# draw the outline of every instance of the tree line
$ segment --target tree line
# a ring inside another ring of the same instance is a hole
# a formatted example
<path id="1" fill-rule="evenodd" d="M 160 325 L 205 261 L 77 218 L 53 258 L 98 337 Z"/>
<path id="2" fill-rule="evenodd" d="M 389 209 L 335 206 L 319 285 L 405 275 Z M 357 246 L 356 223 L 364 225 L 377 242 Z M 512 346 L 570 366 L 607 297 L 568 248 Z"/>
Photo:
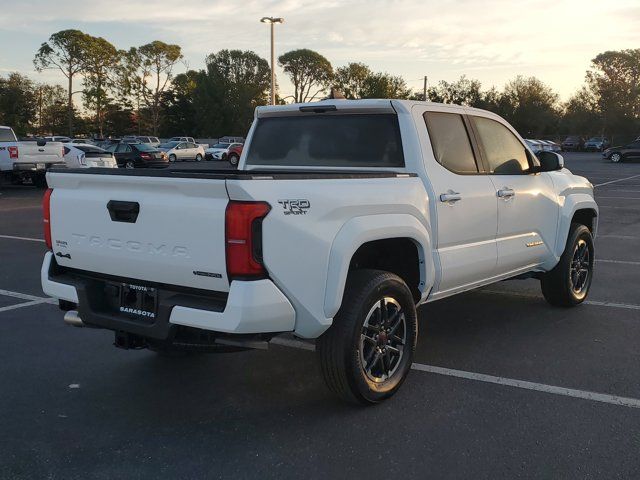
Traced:
<path id="1" fill-rule="evenodd" d="M 32 134 L 103 135 L 146 134 L 168 136 L 188 134 L 200 137 L 217 137 L 223 135 L 245 135 L 252 120 L 255 106 L 268 104 L 271 73 L 268 62 L 252 51 L 224 50 L 207 55 L 202 69 L 175 74 L 183 60 L 182 47 L 157 40 L 141 46 L 120 50 L 103 37 L 95 37 L 78 30 L 63 30 L 50 36 L 35 53 L 34 66 L 37 71 L 57 70 L 65 81 L 65 86 L 38 83 L 15 71 L 0 79 L 0 123 L 11 125 L 19 135 Z M 461 104 L 491 110 L 506 118 L 524 137 L 539 137 L 571 133 L 636 135 L 640 130 L 640 49 L 603 52 L 594 58 L 585 75 L 585 82 L 569 100 L 562 102 L 552 88 L 535 77 L 516 76 L 500 90 L 493 87 L 484 90 L 480 81 L 463 76 L 454 82 L 441 81 L 427 89 L 427 101 Z M 364 63 L 354 62 L 336 68 L 320 53 L 307 49 L 297 49 L 285 53 L 278 58 L 278 63 L 293 86 L 293 94 L 288 96 L 275 95 L 278 103 L 314 101 L 324 97 L 333 87 L 350 99 L 387 98 L 424 100 L 424 93 L 412 91 L 402 77 L 374 71 Z"/>

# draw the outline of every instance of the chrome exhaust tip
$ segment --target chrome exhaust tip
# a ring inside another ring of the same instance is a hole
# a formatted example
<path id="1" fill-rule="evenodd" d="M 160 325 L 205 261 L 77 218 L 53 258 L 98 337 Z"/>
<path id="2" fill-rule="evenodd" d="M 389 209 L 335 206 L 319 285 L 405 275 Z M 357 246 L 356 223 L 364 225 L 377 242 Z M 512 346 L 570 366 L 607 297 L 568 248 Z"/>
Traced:
<path id="1" fill-rule="evenodd" d="M 74 310 L 70 310 L 65 313 L 64 318 L 64 322 L 70 325 L 77 327 L 84 327 L 84 324 L 82 320 L 78 315 L 78 312 Z"/>

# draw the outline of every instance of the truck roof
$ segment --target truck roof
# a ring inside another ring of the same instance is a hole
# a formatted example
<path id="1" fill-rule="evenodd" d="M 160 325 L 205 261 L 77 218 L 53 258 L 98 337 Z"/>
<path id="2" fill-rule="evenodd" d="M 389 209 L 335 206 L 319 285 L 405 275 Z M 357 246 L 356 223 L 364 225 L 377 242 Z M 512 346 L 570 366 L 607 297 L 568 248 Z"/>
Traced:
<path id="1" fill-rule="evenodd" d="M 284 105 L 266 106 L 260 106 L 256 108 L 256 118 L 285 115 L 302 114 L 306 112 L 313 112 L 320 113 L 324 111 L 339 111 L 343 113 L 362 113 L 366 112 L 373 113 L 396 113 L 400 110 L 404 110 L 408 114 L 414 105 L 445 107 L 452 111 L 459 111 L 462 113 L 476 112 L 498 117 L 495 114 L 489 111 L 472 107 L 450 104 L 412 100 L 380 99 L 361 99 L 357 100 L 335 99 L 328 99 L 316 102 L 302 103 L 296 103 Z"/>

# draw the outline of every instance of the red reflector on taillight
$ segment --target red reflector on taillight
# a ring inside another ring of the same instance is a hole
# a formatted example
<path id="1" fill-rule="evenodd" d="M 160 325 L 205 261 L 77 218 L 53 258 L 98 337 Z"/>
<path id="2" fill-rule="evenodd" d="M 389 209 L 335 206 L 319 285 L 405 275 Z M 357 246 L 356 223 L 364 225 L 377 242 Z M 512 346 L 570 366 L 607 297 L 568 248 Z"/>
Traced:
<path id="1" fill-rule="evenodd" d="M 249 277 L 253 278 L 266 276 L 266 272 L 262 260 L 262 241 L 261 222 L 270 210 L 270 204 L 263 202 L 248 202 L 230 201 L 227 206 L 225 217 L 225 228 L 226 262 L 229 279 L 236 277 L 245 278 Z"/>
<path id="2" fill-rule="evenodd" d="M 19 154 L 18 147 L 16 146 L 10 146 L 8 147 L 9 157 L 11 159 L 17 159 Z"/>
<path id="3" fill-rule="evenodd" d="M 43 216 L 44 232 L 44 236 L 45 242 L 48 248 L 52 250 L 51 227 L 50 202 L 50 198 L 53 191 L 54 190 L 50 188 L 45 191 L 42 202 Z"/>
<path id="4" fill-rule="evenodd" d="M 153 156 L 150 154 L 146 153 L 142 153 L 141 152 L 140 157 L 145 160 L 149 160 L 153 159 Z"/>

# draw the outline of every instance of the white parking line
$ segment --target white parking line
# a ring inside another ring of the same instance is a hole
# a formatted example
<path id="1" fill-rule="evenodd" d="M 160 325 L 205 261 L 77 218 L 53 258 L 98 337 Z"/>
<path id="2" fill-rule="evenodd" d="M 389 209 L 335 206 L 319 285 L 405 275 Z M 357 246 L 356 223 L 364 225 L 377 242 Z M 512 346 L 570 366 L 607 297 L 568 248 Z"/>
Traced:
<path id="1" fill-rule="evenodd" d="M 412 369 L 425 372 L 483 382 L 542 392 L 552 394 L 566 396 L 615 405 L 634 408 L 640 408 L 640 399 L 637 399 L 568 388 L 538 383 L 495 376 L 477 373 L 451 369 L 441 367 L 414 363 Z"/>
<path id="2" fill-rule="evenodd" d="M 35 300 L 21 303 L 13 305 L 2 307 L 0 307 L 0 312 L 4 312 L 20 308 L 25 307 L 42 304 L 44 303 L 48 303 L 46 299 L 42 300 Z"/>
<path id="3" fill-rule="evenodd" d="M 604 307 L 625 309 L 632 310 L 640 310 L 640 305 L 606 301 L 586 300 L 582 303 L 589 305 Z M 542 296 L 528 293 L 521 292 L 505 291 L 485 289 L 480 289 L 478 290 L 471 290 L 475 292 L 496 295 L 510 296 L 523 298 L 536 299 L 542 299 Z"/>
<path id="4" fill-rule="evenodd" d="M 418 371 L 429 373 L 506 386 L 551 394 L 576 398 L 615 405 L 633 408 L 640 408 L 640 399 L 625 397 L 569 388 L 502 377 L 478 373 L 452 369 L 430 365 L 417 363 L 413 363 L 411 369 Z M 298 340 L 279 337 L 274 337 L 270 343 L 283 346 L 311 351 L 315 351 L 315 346 L 311 343 L 305 342 Z"/>
<path id="5" fill-rule="evenodd" d="M 42 239 L 33 238 L 16 236 L 6 235 L 0 235 L 0 238 L 10 239 L 17 240 L 21 240 L 28 241 L 45 243 L 46 242 Z"/>
<path id="6" fill-rule="evenodd" d="M 634 175 L 632 176 L 614 180 L 598 184 L 595 184 L 594 187 L 598 187 L 611 184 L 616 183 L 627 180 L 640 177 L 640 174 L 636 175 Z"/>
<path id="7" fill-rule="evenodd" d="M 601 199 L 608 199 L 627 200 L 640 200 L 640 197 L 616 197 L 595 195 L 598 200 Z"/>
<path id="8" fill-rule="evenodd" d="M 609 259 L 604 260 L 596 259 L 596 263 L 605 263 L 620 264 L 631 265 L 640 266 L 640 262 L 636 261 L 632 261 L 612 260 L 607 260 Z"/>
<path id="9" fill-rule="evenodd" d="M 0 295 L 8 296 L 21 299 L 35 301 L 40 301 L 44 303 L 57 304 L 59 302 L 55 299 L 47 297 L 40 297 L 28 294 L 27 294 L 5 290 L 0 289 Z"/>
<path id="10" fill-rule="evenodd" d="M 601 238 L 612 238 L 628 240 L 640 240 L 639 236 L 624 235 L 608 234 L 598 234 L 596 238 L 596 240 L 600 239 Z M 608 260 L 604 260 L 605 262 Z"/>

